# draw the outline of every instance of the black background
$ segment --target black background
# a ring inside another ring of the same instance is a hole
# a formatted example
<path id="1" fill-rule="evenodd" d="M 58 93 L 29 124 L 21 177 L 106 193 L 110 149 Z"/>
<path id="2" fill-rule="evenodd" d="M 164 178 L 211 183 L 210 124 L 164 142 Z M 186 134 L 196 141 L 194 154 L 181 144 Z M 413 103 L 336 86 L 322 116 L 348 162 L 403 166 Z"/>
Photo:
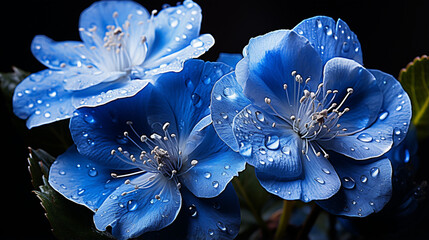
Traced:
<path id="1" fill-rule="evenodd" d="M 317 15 L 325 15 L 343 19 L 357 35 L 362 46 L 364 67 L 378 69 L 397 77 L 400 70 L 416 57 L 429 53 L 429 1 L 373 1 L 369 3 L 353 1 L 312 1 L 296 0 L 292 1 L 256 0 L 245 1 L 223 0 L 196 0 L 203 10 L 201 33 L 212 33 L 217 43 L 201 58 L 214 62 L 220 52 L 233 52 L 240 53 L 250 38 L 278 29 L 291 29 L 303 19 Z M 13 65 L 30 72 L 39 71 L 46 68 L 31 55 L 30 46 L 33 37 L 39 34 L 46 35 L 57 41 L 79 40 L 78 21 L 80 12 L 89 6 L 92 2 L 83 0 L 67 1 L 41 0 L 33 1 L 15 0 L 7 3 L 3 2 L 0 12 L 0 72 L 10 72 Z M 0 101 L 0 131 L 1 135 L 0 152 L 1 201 L 0 210 L 2 222 L 1 224 L 0 239 L 51 239 L 50 227 L 38 200 L 33 193 L 27 168 L 27 146 L 36 143 L 27 143 L 25 136 L 16 132 L 12 123 L 16 118 L 8 113 L 8 102 Z M 160 10 L 165 2 L 176 6 L 176 1 L 147 0 L 139 2 L 149 10 L 156 9 Z"/>

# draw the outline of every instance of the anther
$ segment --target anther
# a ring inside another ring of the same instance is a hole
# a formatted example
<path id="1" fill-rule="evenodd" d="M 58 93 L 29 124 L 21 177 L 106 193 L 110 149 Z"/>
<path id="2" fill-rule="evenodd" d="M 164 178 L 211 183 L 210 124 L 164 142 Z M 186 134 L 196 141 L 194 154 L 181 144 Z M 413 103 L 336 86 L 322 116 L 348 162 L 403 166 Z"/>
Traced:
<path id="1" fill-rule="evenodd" d="M 115 11 L 112 15 L 113 18 L 117 18 L 118 16 L 118 12 Z"/>
<path id="2" fill-rule="evenodd" d="M 128 137 L 128 135 L 129 135 L 127 131 L 124 131 L 123 135 L 126 137 Z"/>
<path id="3" fill-rule="evenodd" d="M 295 76 L 297 73 L 297 71 L 292 71 L 291 74 L 293 76 Z"/>
<path id="4" fill-rule="evenodd" d="M 170 124 L 171 123 L 167 122 L 163 125 L 163 128 L 162 126 L 163 131 L 167 131 L 168 127 L 169 129 Z"/>
<path id="5" fill-rule="evenodd" d="M 266 104 L 270 104 L 271 103 L 271 99 L 267 97 L 266 96 L 264 100 Z"/>
<path id="6" fill-rule="evenodd" d="M 198 164 L 198 160 L 195 160 L 195 159 L 191 161 L 191 165 L 194 166 Z"/>
<path id="7" fill-rule="evenodd" d="M 116 152 L 113 148 L 110 153 L 111 155 L 115 155 L 116 153 Z"/>
<path id="8" fill-rule="evenodd" d="M 124 184 L 130 184 L 132 182 L 128 179 L 124 181 Z"/>
<path id="9" fill-rule="evenodd" d="M 155 195 L 155 199 L 160 200 L 162 198 L 158 195 Z"/>
<path id="10" fill-rule="evenodd" d="M 141 142 L 146 142 L 148 139 L 149 138 L 145 135 L 142 135 L 140 138 Z"/>
<path id="11" fill-rule="evenodd" d="M 287 84 L 283 84 L 284 91 L 285 90 L 286 90 L 288 86 Z"/>

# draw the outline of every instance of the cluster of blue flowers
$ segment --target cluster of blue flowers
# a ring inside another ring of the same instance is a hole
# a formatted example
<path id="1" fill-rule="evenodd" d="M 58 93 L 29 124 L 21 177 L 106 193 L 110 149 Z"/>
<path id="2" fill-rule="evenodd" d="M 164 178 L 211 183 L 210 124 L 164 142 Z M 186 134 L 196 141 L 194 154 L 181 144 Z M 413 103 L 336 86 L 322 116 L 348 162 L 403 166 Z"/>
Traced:
<path id="1" fill-rule="evenodd" d="M 75 144 L 57 158 L 50 170 L 49 184 L 66 198 L 93 210 L 95 227 L 103 232 L 109 227 L 117 239 L 127 239 L 140 236 L 164 239 L 234 239 L 240 228 L 240 210 L 238 200 L 230 181 L 249 164 L 255 167 L 258 180 L 267 191 L 286 200 L 314 201 L 328 212 L 340 215 L 362 217 L 381 210 L 390 199 L 392 188 L 392 167 L 389 151 L 396 148 L 406 136 L 411 119 L 411 105 L 408 96 L 394 77 L 380 71 L 363 68 L 361 47 L 357 38 L 344 21 L 321 16 L 304 20 L 291 30 L 278 30 L 251 39 L 241 55 L 223 55 L 219 63 L 194 60 L 215 44 L 211 34 L 200 34 L 201 8 L 190 0 L 185 0 L 183 4 L 149 13 L 143 6 L 131 1 L 101 1 L 93 4 L 81 14 L 79 30 L 82 41 L 56 42 L 45 36 L 35 36 L 31 48 L 33 55 L 49 69 L 32 74 L 16 87 L 13 99 L 15 115 L 27 120 L 28 128 L 70 118 L 70 131 Z"/>

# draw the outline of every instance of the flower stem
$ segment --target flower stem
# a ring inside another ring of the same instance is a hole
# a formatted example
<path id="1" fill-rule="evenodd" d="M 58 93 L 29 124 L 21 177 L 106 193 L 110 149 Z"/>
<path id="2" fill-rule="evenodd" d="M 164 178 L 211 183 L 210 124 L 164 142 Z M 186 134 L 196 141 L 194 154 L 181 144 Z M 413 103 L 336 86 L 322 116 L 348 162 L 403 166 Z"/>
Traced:
<path id="1" fill-rule="evenodd" d="M 321 208 L 316 204 L 315 203 L 312 207 L 310 214 L 308 215 L 296 238 L 296 240 L 303 240 L 308 238 L 306 237 L 312 228 L 319 215 L 321 211 Z"/>
<path id="2" fill-rule="evenodd" d="M 263 220 L 261 215 L 259 211 L 255 208 L 245 190 L 243 186 L 238 178 L 233 178 L 233 182 L 234 186 L 238 191 L 241 196 L 246 203 L 248 207 L 258 224 L 261 229 L 264 236 L 268 236 L 269 232 L 264 220 Z"/>
<path id="3" fill-rule="evenodd" d="M 294 203 L 293 201 L 284 200 L 283 203 L 283 211 L 279 221 L 279 226 L 278 224 L 277 230 L 274 237 L 275 240 L 279 240 L 283 238 L 284 235 L 285 237 L 286 230 L 289 223 L 289 221 L 293 207 Z"/>

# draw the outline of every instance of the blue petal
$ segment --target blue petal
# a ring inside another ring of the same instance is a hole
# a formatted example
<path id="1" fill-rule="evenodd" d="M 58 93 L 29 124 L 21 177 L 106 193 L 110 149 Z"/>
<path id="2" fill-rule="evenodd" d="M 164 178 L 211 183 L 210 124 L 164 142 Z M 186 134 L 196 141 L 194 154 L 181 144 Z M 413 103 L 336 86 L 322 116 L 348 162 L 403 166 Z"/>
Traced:
<path id="1" fill-rule="evenodd" d="M 204 62 L 200 60 L 190 60 L 185 62 L 184 69 L 178 73 L 165 73 L 157 80 L 155 84 L 165 98 L 175 114 L 176 121 L 178 125 L 179 134 L 178 135 L 181 143 L 186 140 L 194 127 L 200 120 L 210 114 L 209 103 L 210 105 L 210 96 L 213 85 L 217 80 L 225 74 L 231 71 L 230 67 L 221 63 L 216 63 Z"/>
<path id="2" fill-rule="evenodd" d="M 159 97 L 158 93 L 154 91 L 152 85 L 148 85 L 134 97 L 119 99 L 108 104 L 93 108 L 81 108 L 76 111 L 70 122 L 70 130 L 74 141 L 80 153 L 92 160 L 96 162 L 107 164 L 114 169 L 130 169 L 131 160 L 127 161 L 122 161 L 118 158 L 110 154 L 111 150 L 121 147 L 130 153 L 139 156 L 141 151 L 140 148 L 145 146 L 140 146 L 134 143 L 131 139 L 138 142 L 141 134 L 145 134 L 150 136 L 153 132 L 148 114 L 155 117 L 158 112 L 162 112 L 163 119 L 170 122 L 174 122 L 174 116 L 164 99 Z M 139 136 L 136 136 L 129 123 L 132 123 L 134 129 Z M 129 132 L 130 139 L 124 136 L 124 132 Z"/>
<path id="3" fill-rule="evenodd" d="M 302 165 L 301 152 L 303 148 L 303 141 L 291 128 L 285 121 L 278 119 L 273 119 L 262 110 L 256 108 L 250 105 L 242 110 L 234 119 L 233 130 L 239 145 L 239 153 L 246 158 L 247 162 L 262 172 L 267 172 L 274 176 L 285 179 L 293 179 L 300 178 L 303 172 Z"/>
<path id="4" fill-rule="evenodd" d="M 244 93 L 254 104 L 268 112 L 272 112 L 271 108 L 265 103 L 265 97 L 270 98 L 272 106 L 282 115 L 291 115 L 291 109 L 288 104 L 295 106 L 304 89 L 305 81 L 301 84 L 300 91 L 297 91 L 295 87 L 298 83 L 292 73 L 295 72 L 305 80 L 309 77 L 313 79 L 306 84 L 311 89 L 316 89 L 321 80 L 322 67 L 322 63 L 318 54 L 310 44 L 306 38 L 300 36 L 292 31 L 279 30 L 268 34 L 251 39 L 247 48 L 247 55 L 237 66 L 237 78 L 239 83 L 245 83 Z M 246 80 L 241 80 L 243 71 L 240 65 L 246 63 L 246 58 L 248 58 L 248 75 Z M 289 86 L 287 89 L 288 94 L 285 93 L 284 84 Z"/>
<path id="5" fill-rule="evenodd" d="M 342 57 L 352 59 L 361 64 L 363 64 L 361 47 L 356 35 L 353 33 L 345 22 L 339 19 L 337 23 L 332 18 L 323 16 L 317 16 L 302 21 L 292 30 L 307 38 L 319 53 L 322 59 L 324 64 L 330 59 L 336 57 Z"/>
<path id="6" fill-rule="evenodd" d="M 391 180 L 392 172 L 391 162 L 386 158 L 382 158 L 372 161 L 357 161 L 338 155 L 334 155 L 331 160 L 342 182 L 342 186 L 339 192 L 334 196 L 327 200 L 316 202 L 324 209 L 333 214 L 358 217 L 364 217 L 374 212 L 379 212 L 390 199 L 392 188 Z"/>
<path id="7" fill-rule="evenodd" d="M 245 97 L 241 86 L 237 83 L 234 72 L 231 72 L 223 77 L 213 86 L 210 109 L 214 128 L 219 136 L 229 147 L 235 151 L 238 151 L 239 146 L 234 136 L 232 125 L 234 117 L 246 106 L 250 104 L 250 101 Z"/>
<path id="8" fill-rule="evenodd" d="M 123 27 L 126 21 L 129 21 L 133 31 L 135 31 L 131 37 L 140 40 L 142 35 L 141 29 L 147 31 L 148 27 L 146 23 L 150 17 L 150 15 L 146 9 L 139 4 L 133 1 L 100 1 L 94 3 L 82 12 L 79 21 L 79 29 L 81 38 L 87 47 L 103 47 L 105 34 L 108 30 L 107 25 Z"/>
<path id="9" fill-rule="evenodd" d="M 82 42 L 72 41 L 60 42 L 56 42 L 46 36 L 38 35 L 33 40 L 31 46 L 31 50 L 34 56 L 42 63 L 46 66 L 50 68 L 59 70 L 62 69 L 68 69 L 72 67 L 80 68 L 82 67 L 84 71 L 86 66 L 91 63 L 89 59 L 85 56 L 87 49 L 83 46 Z"/>
<path id="10" fill-rule="evenodd" d="M 143 66 L 145 69 L 154 69 L 147 71 L 147 74 L 156 74 L 164 72 L 168 70 L 180 71 L 184 61 L 191 58 L 195 58 L 201 55 L 209 49 L 214 44 L 214 40 L 212 36 L 208 34 L 199 36 L 201 20 L 201 8 L 195 3 L 189 0 L 187 0 L 181 5 L 174 7 L 165 8 L 155 17 L 154 21 L 156 26 L 155 33 L 155 39 L 152 45 L 149 45 L 148 54 Z"/>
<path id="11" fill-rule="evenodd" d="M 150 187 L 136 190 L 132 184 L 124 184 L 120 186 L 112 193 L 112 197 L 107 198 L 100 207 L 94 216 L 94 222 L 97 229 L 103 231 L 110 225 L 112 228 L 112 234 L 117 238 L 123 240 L 136 237 L 146 232 L 153 231 L 157 231 L 171 224 L 176 218 L 181 207 L 182 201 L 181 195 L 176 186 L 175 182 L 153 173 L 146 173 L 138 178 L 148 178 L 145 180 L 149 181 L 153 178 L 153 183 Z M 159 199 L 154 197 L 159 194 Z"/>
<path id="12" fill-rule="evenodd" d="M 119 185 L 123 184 L 123 180 L 113 179 L 110 175 L 112 171 L 104 164 L 100 164 L 93 162 L 81 155 L 77 151 L 76 146 L 71 146 L 64 154 L 60 155 L 52 165 L 50 169 L 49 178 L 49 182 L 52 187 L 68 199 L 74 202 L 85 206 L 95 212 Z"/>
<path id="13" fill-rule="evenodd" d="M 370 70 L 372 74 L 376 77 L 376 81 L 378 85 L 383 93 L 383 104 L 381 110 L 377 119 L 371 127 L 378 128 L 383 128 L 383 126 L 389 126 L 393 128 L 393 138 L 394 146 L 398 146 L 405 137 L 407 133 L 412 113 L 411 108 L 412 107 L 409 96 L 404 90 L 399 82 L 392 76 L 377 70 Z"/>
<path id="14" fill-rule="evenodd" d="M 212 198 L 197 198 L 189 191 L 185 188 L 181 189 L 183 201 L 182 208 L 178 216 L 178 217 L 172 225 L 158 232 L 152 232 L 144 235 L 143 238 L 152 239 L 181 239 L 185 240 L 216 239 L 234 239 L 238 233 L 240 225 L 240 208 L 237 196 L 231 183 L 218 197 Z"/>
<path id="15" fill-rule="evenodd" d="M 72 93 L 64 90 L 62 83 L 65 77 L 65 73 L 61 71 L 44 70 L 40 72 L 32 74 L 24 80 L 16 87 L 13 98 L 13 105 L 14 113 L 19 117 L 24 119 L 28 118 L 27 123 L 27 127 L 30 128 L 60 120 L 70 118 L 75 108 L 71 103 Z"/>
<path id="16" fill-rule="evenodd" d="M 367 70 L 355 61 L 344 58 L 333 58 L 326 63 L 324 70 L 323 89 L 324 97 L 331 98 L 335 96 L 333 100 L 334 103 L 340 104 L 348 92 L 349 87 L 354 91 L 346 99 L 343 105 L 338 111 L 341 111 L 347 107 L 351 110 L 340 117 L 338 122 L 341 126 L 341 128 L 347 128 L 347 134 L 354 133 L 367 127 L 375 121 L 382 105 L 383 94 L 378 86 L 374 76 Z M 327 94 L 327 90 L 338 90 L 338 94 Z M 325 108 L 329 108 L 329 106 L 325 106 Z"/>
<path id="17" fill-rule="evenodd" d="M 178 72 L 182 70 L 184 62 L 189 59 L 198 57 L 205 53 L 206 51 L 214 45 L 214 38 L 209 34 L 204 34 L 200 36 L 193 39 L 189 44 L 176 52 L 172 52 L 168 55 L 163 56 L 156 59 L 153 57 L 145 61 L 142 66 L 145 70 L 143 76 L 152 77 L 150 76 L 167 72 Z"/>
<path id="18" fill-rule="evenodd" d="M 203 137 L 200 141 L 200 143 L 188 156 L 188 161 L 196 159 L 199 163 L 180 177 L 182 184 L 188 188 L 195 196 L 204 198 L 217 196 L 222 192 L 233 177 L 238 176 L 238 172 L 244 170 L 245 166 L 245 161 L 238 153 L 234 152 L 225 145 L 217 136 L 212 126 L 210 125 L 202 131 Z"/>
<path id="19" fill-rule="evenodd" d="M 281 178 L 274 176 L 269 172 L 263 172 L 256 169 L 256 175 L 261 184 L 267 191 L 284 199 L 289 200 L 294 200 L 299 199 L 305 202 L 310 202 L 308 201 L 327 199 L 333 196 L 339 189 L 341 185 L 340 179 L 329 161 L 322 156 L 316 156 L 313 151 L 309 150 L 306 157 L 305 155 L 301 156 L 304 171 L 301 178 L 290 180 Z"/>
<path id="20" fill-rule="evenodd" d="M 235 68 L 235 67 L 239 61 L 243 58 L 243 56 L 242 54 L 232 53 L 220 53 L 218 59 L 215 61 L 220 62 L 227 64 L 233 68 Z"/>
<path id="21" fill-rule="evenodd" d="M 72 100 L 72 104 L 77 108 L 86 107 L 93 107 L 103 105 L 112 101 L 123 98 L 132 97 L 144 88 L 151 80 L 136 80 L 138 79 L 130 81 L 123 81 L 108 83 L 99 84 L 95 89 L 90 88 L 79 91 L 74 92 Z M 85 79 L 87 77 L 88 82 L 97 79 L 87 75 L 81 75 L 79 79 Z M 101 74 L 105 76 L 110 74 Z"/>

